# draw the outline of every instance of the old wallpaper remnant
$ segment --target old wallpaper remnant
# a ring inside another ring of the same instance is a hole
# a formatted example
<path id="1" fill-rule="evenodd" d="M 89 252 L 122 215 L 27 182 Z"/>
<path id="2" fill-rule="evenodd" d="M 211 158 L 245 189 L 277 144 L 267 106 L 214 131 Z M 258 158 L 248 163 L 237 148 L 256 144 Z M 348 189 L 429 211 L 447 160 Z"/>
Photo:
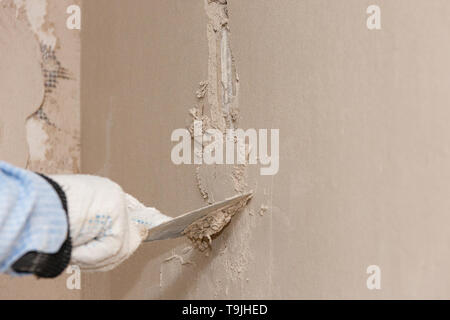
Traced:
<path id="1" fill-rule="evenodd" d="M 4 9 L 15 11 L 16 20 L 27 24 L 30 31 L 34 36 L 40 49 L 40 58 L 41 74 L 45 90 L 44 96 L 40 104 L 33 106 L 34 110 L 27 115 L 26 127 L 29 150 L 27 165 L 28 169 L 42 172 L 61 173 L 79 172 L 80 168 L 79 124 L 79 72 L 80 56 L 79 33 L 65 27 L 66 7 L 80 1 L 61 1 L 39 0 L 30 1 L 22 0 L 4 0 L 0 3 Z"/>
<path id="2" fill-rule="evenodd" d="M 80 36 L 78 30 L 69 30 L 66 26 L 67 15 L 66 10 L 69 5 L 80 4 L 81 0 L 0 0 L 0 82 L 0 159 L 28 169 L 45 173 L 77 173 L 80 169 L 80 81 Z M 79 298 L 79 292 L 69 290 L 66 284 L 67 273 L 57 279 L 49 280 L 38 280 L 33 277 L 13 278 L 6 276 L 0 276 L 0 298 L 13 299 L 29 298 L 50 299 Z"/>
<path id="3" fill-rule="evenodd" d="M 39 46 L 25 22 L 16 20 L 14 12 L 0 7 L 0 89 L 0 109 L 1 113 L 0 122 L 0 159 L 21 166 L 25 166 L 28 155 L 28 150 L 26 142 L 26 133 L 25 122 L 27 117 L 34 112 L 42 103 L 44 96 L 44 84 L 40 64 Z"/>

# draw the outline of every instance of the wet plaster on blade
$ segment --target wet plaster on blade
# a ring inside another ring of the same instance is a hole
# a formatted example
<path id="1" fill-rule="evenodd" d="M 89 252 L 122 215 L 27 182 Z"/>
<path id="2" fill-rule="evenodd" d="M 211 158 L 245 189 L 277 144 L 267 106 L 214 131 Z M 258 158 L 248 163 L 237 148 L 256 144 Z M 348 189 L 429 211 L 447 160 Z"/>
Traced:
<path id="1" fill-rule="evenodd" d="M 182 233 L 191 240 L 195 248 L 203 252 L 210 248 L 213 238 L 221 232 L 229 223 L 234 215 L 240 212 L 247 204 L 251 197 L 251 195 L 233 205 L 216 211 L 189 225 Z"/>
<path id="2" fill-rule="evenodd" d="M 42 103 L 30 114 L 26 123 L 27 139 L 29 147 L 29 154 L 27 168 L 34 171 L 58 173 L 73 173 L 79 172 L 80 147 L 79 142 L 79 84 L 68 70 L 64 68 L 56 55 L 61 49 L 61 40 L 57 36 L 54 22 L 49 20 L 65 18 L 58 13 L 65 10 L 68 1 L 51 2 L 44 0 L 27 1 L 23 0 L 3 0 L 4 5 L 15 9 L 16 19 L 27 23 L 30 30 L 34 35 L 40 47 L 41 76 L 44 82 L 45 94 Z M 72 64 L 79 65 L 79 59 L 75 56 L 79 55 L 79 47 L 78 54 L 71 54 Z M 74 80 L 66 86 L 60 81 Z M 69 44 L 74 38 L 65 34 Z M 67 32 L 64 26 L 60 33 Z M 63 25 L 62 21 L 58 21 L 58 25 Z M 52 11 L 59 14 L 51 14 Z"/>

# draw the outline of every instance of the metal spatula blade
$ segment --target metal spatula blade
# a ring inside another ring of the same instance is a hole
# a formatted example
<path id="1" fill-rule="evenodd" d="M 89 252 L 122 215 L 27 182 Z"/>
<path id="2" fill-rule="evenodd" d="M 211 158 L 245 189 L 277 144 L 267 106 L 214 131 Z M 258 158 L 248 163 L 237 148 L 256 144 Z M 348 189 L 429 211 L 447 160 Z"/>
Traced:
<path id="1" fill-rule="evenodd" d="M 210 213 L 234 204 L 250 196 L 253 193 L 246 193 L 248 194 L 238 195 L 230 198 L 205 207 L 186 213 L 175 218 L 171 220 L 149 229 L 148 236 L 145 242 L 160 240 L 177 238 L 182 236 L 182 232 L 191 224 L 197 220 L 205 216 Z"/>

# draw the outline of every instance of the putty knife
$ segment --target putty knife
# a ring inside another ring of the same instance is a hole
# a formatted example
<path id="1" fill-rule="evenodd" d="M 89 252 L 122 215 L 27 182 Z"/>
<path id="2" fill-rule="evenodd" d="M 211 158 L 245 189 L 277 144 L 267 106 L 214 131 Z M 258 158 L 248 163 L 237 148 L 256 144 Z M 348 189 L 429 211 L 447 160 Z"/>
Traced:
<path id="1" fill-rule="evenodd" d="M 146 242 L 158 240 L 171 239 L 181 237 L 183 232 L 190 224 L 212 212 L 227 207 L 236 203 L 251 195 L 253 193 L 246 193 L 248 194 L 239 195 L 229 198 L 225 200 L 187 213 L 179 216 L 169 221 L 163 223 L 155 227 L 149 229 L 148 238 L 147 236 Z"/>

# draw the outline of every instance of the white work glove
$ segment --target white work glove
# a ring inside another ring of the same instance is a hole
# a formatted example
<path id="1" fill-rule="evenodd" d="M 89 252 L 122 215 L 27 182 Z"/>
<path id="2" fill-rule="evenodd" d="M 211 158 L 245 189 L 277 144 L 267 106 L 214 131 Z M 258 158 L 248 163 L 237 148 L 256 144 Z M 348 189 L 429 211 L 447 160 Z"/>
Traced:
<path id="1" fill-rule="evenodd" d="M 137 200 L 124 192 L 120 186 L 108 179 L 100 177 L 87 175 L 53 175 L 49 177 L 60 185 L 66 195 L 68 207 L 68 212 L 73 249 L 71 263 L 78 265 L 81 269 L 91 271 L 107 271 L 112 269 L 128 258 L 146 238 L 149 228 L 160 224 L 171 219 L 154 208 L 147 208 Z"/>

